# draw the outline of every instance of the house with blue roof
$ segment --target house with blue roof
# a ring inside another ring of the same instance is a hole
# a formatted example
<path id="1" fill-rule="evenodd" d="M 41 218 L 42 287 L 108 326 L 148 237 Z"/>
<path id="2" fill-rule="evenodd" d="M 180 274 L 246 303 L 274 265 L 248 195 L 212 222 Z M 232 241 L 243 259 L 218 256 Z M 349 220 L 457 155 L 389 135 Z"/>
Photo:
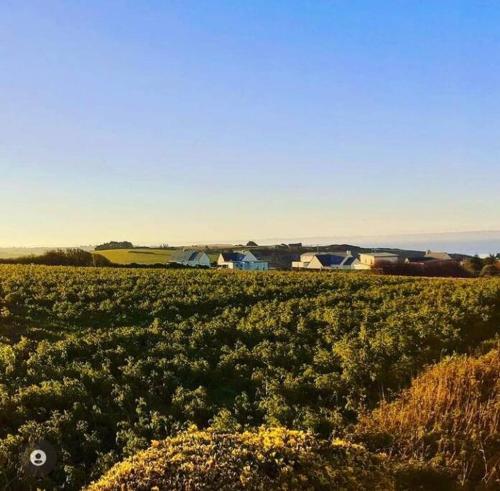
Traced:
<path id="1" fill-rule="evenodd" d="M 294 261 L 292 264 L 292 268 L 297 269 L 311 269 L 315 270 L 336 269 L 355 269 L 355 266 L 359 263 L 358 259 L 351 254 L 349 250 L 345 252 L 308 252 L 301 255 L 300 261 Z"/>
<path id="2" fill-rule="evenodd" d="M 269 269 L 269 265 L 267 261 L 258 260 L 252 252 L 247 250 L 241 250 L 243 251 L 223 252 L 219 255 L 217 262 L 218 267 L 227 269 L 251 271 L 264 271 Z"/>

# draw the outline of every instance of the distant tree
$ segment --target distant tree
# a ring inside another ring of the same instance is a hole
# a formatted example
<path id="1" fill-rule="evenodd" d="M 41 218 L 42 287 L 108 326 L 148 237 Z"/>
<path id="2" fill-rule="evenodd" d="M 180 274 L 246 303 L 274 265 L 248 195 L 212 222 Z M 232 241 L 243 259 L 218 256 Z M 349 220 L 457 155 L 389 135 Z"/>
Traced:
<path id="1" fill-rule="evenodd" d="M 32 255 L 18 258 L 1 260 L 0 263 L 21 264 L 34 264 L 54 266 L 109 266 L 113 264 L 108 259 L 101 255 L 88 252 L 81 249 L 74 248 L 65 250 L 61 249 L 52 250 L 38 256 Z"/>
<path id="2" fill-rule="evenodd" d="M 489 256 L 483 259 L 483 264 L 486 265 L 495 265 L 496 261 L 495 255 L 491 254 Z"/>
<path id="3" fill-rule="evenodd" d="M 250 242 L 247 242 L 246 246 L 249 247 L 257 247 L 258 245 L 257 243 L 253 241 L 248 241 Z"/>
<path id="4" fill-rule="evenodd" d="M 493 264 L 486 264 L 482 269 L 480 273 L 481 278 L 482 277 L 489 276 L 499 276 L 500 274 L 500 269 L 499 269 Z"/>
<path id="5" fill-rule="evenodd" d="M 460 266 L 460 264 L 456 261 L 451 261 L 431 261 L 422 264 L 416 263 L 399 263 L 381 262 L 377 269 L 384 274 L 412 276 L 437 277 L 467 277 L 471 275 L 471 273 Z"/>
<path id="6" fill-rule="evenodd" d="M 470 264 L 476 269 L 481 269 L 483 265 L 483 261 L 477 254 L 470 259 Z"/>
<path id="7" fill-rule="evenodd" d="M 97 254 L 93 253 L 93 264 L 91 265 L 98 267 L 109 266 L 113 266 L 113 264 L 109 259 L 104 256 Z"/>
<path id="8" fill-rule="evenodd" d="M 463 261 L 463 266 L 465 270 L 474 275 L 478 275 L 481 271 L 483 267 L 483 260 L 478 256 L 476 255 L 472 257 Z"/>
<path id="9" fill-rule="evenodd" d="M 104 243 L 96 246 L 94 250 L 100 250 L 119 249 L 130 249 L 134 247 L 132 243 L 128 241 L 109 241 L 111 242 Z"/>

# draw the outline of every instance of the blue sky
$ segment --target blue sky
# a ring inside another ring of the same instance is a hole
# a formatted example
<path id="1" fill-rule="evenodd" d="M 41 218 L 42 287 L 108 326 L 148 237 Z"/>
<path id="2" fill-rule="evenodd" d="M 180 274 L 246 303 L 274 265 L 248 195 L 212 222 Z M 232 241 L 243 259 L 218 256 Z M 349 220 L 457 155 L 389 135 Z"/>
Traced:
<path id="1" fill-rule="evenodd" d="M 209 241 L 289 237 L 366 235 L 500 229 L 500 4 L 495 1 L 255 1 L 5 1 L 0 6 L 0 245 L 71 245 L 126 239 L 141 243 Z"/>

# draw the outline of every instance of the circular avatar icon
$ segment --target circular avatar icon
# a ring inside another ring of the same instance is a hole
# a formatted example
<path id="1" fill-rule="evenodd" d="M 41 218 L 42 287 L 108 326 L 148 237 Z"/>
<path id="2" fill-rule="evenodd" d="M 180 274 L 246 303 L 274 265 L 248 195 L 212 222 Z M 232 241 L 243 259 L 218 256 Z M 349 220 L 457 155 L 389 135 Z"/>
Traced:
<path id="1" fill-rule="evenodd" d="M 47 455 L 44 451 L 40 449 L 37 449 L 32 451 L 29 458 L 31 463 L 32 464 L 38 467 L 42 466 L 46 463 L 47 459 Z"/>
<path id="2" fill-rule="evenodd" d="M 54 467 L 56 463 L 56 453 L 51 444 L 44 440 L 41 440 L 30 445 L 26 450 L 23 457 L 24 468 L 27 473 L 36 476 L 42 476 L 48 474 Z"/>

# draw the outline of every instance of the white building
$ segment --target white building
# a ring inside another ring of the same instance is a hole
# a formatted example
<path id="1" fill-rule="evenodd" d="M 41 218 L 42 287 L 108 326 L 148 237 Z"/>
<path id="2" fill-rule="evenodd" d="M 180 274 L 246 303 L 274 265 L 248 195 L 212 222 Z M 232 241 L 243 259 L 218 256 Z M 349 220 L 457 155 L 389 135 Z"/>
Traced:
<path id="1" fill-rule="evenodd" d="M 354 269 L 359 262 L 349 251 L 344 252 L 336 252 L 332 253 L 326 252 L 308 252 L 301 255 L 300 260 L 292 262 L 292 268 L 297 269 L 312 269 L 316 270 L 331 269 Z"/>
<path id="2" fill-rule="evenodd" d="M 438 260 L 442 260 L 440 261 L 446 260 L 446 261 L 454 259 L 447 253 L 445 252 L 439 252 L 435 251 L 427 250 L 425 256 L 423 257 Z"/>
<path id="3" fill-rule="evenodd" d="M 398 255 L 396 254 L 384 252 L 375 252 L 371 253 L 361 253 L 359 256 L 359 263 L 355 267 L 355 269 L 370 269 L 381 265 L 384 263 L 398 263 L 400 259 Z"/>
<path id="4" fill-rule="evenodd" d="M 261 261 L 256 258 L 252 252 L 243 249 L 242 251 L 226 252 L 220 254 L 217 261 L 217 265 L 222 268 L 250 271 L 263 271 L 268 270 L 268 261 Z"/>
<path id="5" fill-rule="evenodd" d="M 209 257 L 206 253 L 202 251 L 188 250 L 183 250 L 179 251 L 173 251 L 167 263 L 174 263 L 192 267 L 201 266 L 209 267 L 211 266 Z"/>
<path id="6" fill-rule="evenodd" d="M 300 261 L 293 261 L 292 264 L 292 269 L 302 269 L 307 268 L 309 264 L 315 255 L 319 254 L 323 254 L 322 253 L 314 252 L 307 252 L 300 255 Z"/>

